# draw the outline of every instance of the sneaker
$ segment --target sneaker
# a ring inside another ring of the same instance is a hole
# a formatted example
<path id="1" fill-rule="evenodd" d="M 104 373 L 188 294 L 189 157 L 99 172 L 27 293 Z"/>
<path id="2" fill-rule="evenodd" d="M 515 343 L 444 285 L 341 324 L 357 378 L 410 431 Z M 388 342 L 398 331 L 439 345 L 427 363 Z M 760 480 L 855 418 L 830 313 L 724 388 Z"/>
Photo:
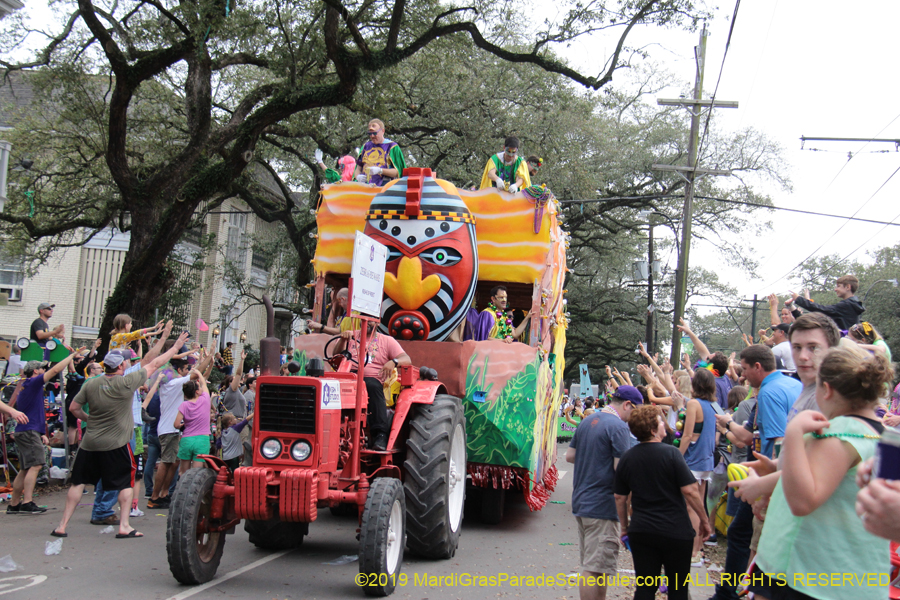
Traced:
<path id="1" fill-rule="evenodd" d="M 8 505 L 6 512 L 7 515 L 15 515 L 20 513 L 20 511 L 21 503 L 17 505 Z"/>
<path id="2" fill-rule="evenodd" d="M 696 555 L 698 556 L 692 557 L 692 560 L 691 567 L 702 567 L 704 563 L 704 559 L 703 559 L 702 555 Z"/>
<path id="3" fill-rule="evenodd" d="M 130 517 L 142 517 L 146 514 L 138 508 L 133 508 L 130 513 Z"/>
<path id="4" fill-rule="evenodd" d="M 119 525 L 120 521 L 115 515 L 111 515 L 103 519 L 96 520 L 92 519 L 90 522 L 95 525 Z"/>
<path id="5" fill-rule="evenodd" d="M 40 507 L 33 502 L 23 503 L 17 506 L 19 514 L 41 514 L 47 512 L 47 508 Z"/>
<path id="6" fill-rule="evenodd" d="M 152 490 L 148 492 L 145 492 L 144 497 L 144 498 L 150 500 L 148 499 L 152 498 Z"/>
<path id="7" fill-rule="evenodd" d="M 717 536 L 714 534 L 708 538 L 704 543 L 704 545 L 711 546 L 717 546 Z"/>
<path id="8" fill-rule="evenodd" d="M 147 502 L 148 509 L 165 509 L 169 508 L 170 502 L 169 497 L 163 497 L 165 498 L 160 498 L 155 501 L 151 499 Z"/>

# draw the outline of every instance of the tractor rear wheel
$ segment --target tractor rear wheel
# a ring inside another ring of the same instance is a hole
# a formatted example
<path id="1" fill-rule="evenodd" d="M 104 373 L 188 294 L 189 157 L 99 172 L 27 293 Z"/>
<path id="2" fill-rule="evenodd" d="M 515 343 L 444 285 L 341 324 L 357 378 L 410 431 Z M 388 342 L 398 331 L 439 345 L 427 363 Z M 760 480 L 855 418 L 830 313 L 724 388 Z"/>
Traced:
<path id="1" fill-rule="evenodd" d="M 222 556 L 225 540 L 225 531 L 211 532 L 207 530 L 212 502 L 212 492 L 217 476 L 215 471 L 205 468 L 189 469 L 182 477 L 174 494 L 167 521 L 167 552 L 170 569 L 175 578 L 181 583 L 195 585 L 210 581 L 215 575 Z"/>
<path id="2" fill-rule="evenodd" d="M 261 549 L 274 550 L 292 549 L 301 546 L 304 536 L 308 534 L 308 523 L 285 522 L 276 518 L 267 521 L 257 520 L 245 520 L 244 527 L 249 535 L 249 541 Z"/>
<path id="3" fill-rule="evenodd" d="M 466 476 L 466 439 L 464 415 L 460 400 L 450 395 L 437 395 L 431 405 L 416 404 L 410 421 L 404 470 L 406 474 L 404 485 L 407 507 L 408 547 L 413 553 L 427 558 L 442 559 L 453 557 L 458 546 L 465 498 Z"/>
<path id="4" fill-rule="evenodd" d="M 388 478 L 378 478 L 373 481 L 367 496 L 360 529 L 359 574 L 358 582 L 368 596 L 386 596 L 393 593 L 402 564 L 406 535 L 406 508 L 404 500 L 403 486 L 398 479 Z"/>

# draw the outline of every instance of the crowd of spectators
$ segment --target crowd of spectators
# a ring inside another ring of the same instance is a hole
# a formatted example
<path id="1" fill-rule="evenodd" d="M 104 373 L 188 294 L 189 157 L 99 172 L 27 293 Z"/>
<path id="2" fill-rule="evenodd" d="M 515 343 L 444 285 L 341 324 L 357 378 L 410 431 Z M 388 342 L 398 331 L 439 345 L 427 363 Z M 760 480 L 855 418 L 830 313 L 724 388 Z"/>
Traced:
<path id="1" fill-rule="evenodd" d="M 603 575 L 615 577 L 620 547 L 631 550 L 637 582 L 635 599 L 652 599 L 662 589 L 671 598 L 687 598 L 690 567 L 704 565 L 705 546 L 715 544 L 716 528 L 727 535 L 727 553 L 715 600 L 732 600 L 751 592 L 759 600 L 792 599 L 884 598 L 890 570 L 889 539 L 900 539 L 900 527 L 890 508 L 900 508 L 900 482 L 873 474 L 873 461 L 883 430 L 900 425 L 900 384 L 894 391 L 890 348 L 872 324 L 861 320 L 864 307 L 855 295 L 859 281 L 851 275 L 837 279 L 838 304 L 825 306 L 793 293 L 781 307 L 777 296 L 769 296 L 773 329 L 760 331 L 756 340 L 745 335 L 746 347 L 729 355 L 711 351 L 684 321 L 678 329 L 692 341 L 696 356 L 685 355 L 678 370 L 639 347 L 644 363 L 636 368 L 644 384 L 635 386 L 629 374 L 607 367 L 610 404 L 588 417 L 577 399 L 561 414 L 580 418 L 565 459 L 574 463 L 573 511 L 579 528 L 582 573 L 581 598 L 606 598 Z M 808 573 L 834 573 L 863 582 L 874 573 L 880 585 L 824 586 L 809 578 Z M 744 465 L 746 475 L 726 484 L 729 464 Z"/>

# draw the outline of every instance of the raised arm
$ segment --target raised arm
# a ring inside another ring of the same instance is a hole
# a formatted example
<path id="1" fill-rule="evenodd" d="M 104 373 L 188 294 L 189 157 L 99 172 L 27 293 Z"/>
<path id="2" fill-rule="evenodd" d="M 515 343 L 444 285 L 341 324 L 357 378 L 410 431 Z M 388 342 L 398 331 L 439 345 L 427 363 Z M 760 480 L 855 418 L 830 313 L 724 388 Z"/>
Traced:
<path id="1" fill-rule="evenodd" d="M 644 357 L 657 376 L 660 384 L 670 393 L 675 390 L 675 386 L 670 374 L 666 372 L 657 364 L 656 360 L 647 353 L 643 343 L 639 342 L 638 344 L 640 352 Z"/>
<path id="2" fill-rule="evenodd" d="M 701 359 L 706 360 L 710 353 L 707 347 L 686 324 L 683 318 L 679 320 L 681 323 L 678 327 L 679 330 L 690 338 L 694 346 L 694 347 Z"/>
<path id="3" fill-rule="evenodd" d="M 154 380 L 142 403 L 142 408 L 146 409 L 159 388 L 159 383 L 161 378 L 157 377 Z"/>
<path id="4" fill-rule="evenodd" d="M 779 301 L 778 297 L 774 294 L 770 294 L 768 298 L 770 317 L 770 322 L 772 327 L 774 327 L 781 323 L 778 309 L 779 305 Z"/>
<path id="5" fill-rule="evenodd" d="M 156 372 L 161 367 L 174 357 L 178 349 L 182 346 L 189 336 L 188 332 L 183 332 L 177 339 L 175 343 L 168 351 L 154 359 L 150 363 L 145 366 L 142 364 L 146 370 L 148 378 Z M 161 341 L 165 341 L 165 338 L 161 337 Z"/>
<path id="6" fill-rule="evenodd" d="M 143 368 L 145 368 L 159 356 L 165 343 L 171 332 L 173 325 L 173 321 L 169 320 L 166 324 L 158 340 L 143 357 L 140 363 Z"/>
<path id="7" fill-rule="evenodd" d="M 230 386 L 233 391 L 238 391 L 243 373 L 243 368 L 247 353 L 245 350 L 241 351 L 237 365 L 235 367 L 235 371 Z"/>
<path id="8" fill-rule="evenodd" d="M 67 367 L 72 361 L 77 353 L 87 349 L 83 347 L 76 351 L 72 352 L 62 361 L 56 364 L 50 369 L 43 374 L 44 382 L 47 383 L 55 377 Z"/>

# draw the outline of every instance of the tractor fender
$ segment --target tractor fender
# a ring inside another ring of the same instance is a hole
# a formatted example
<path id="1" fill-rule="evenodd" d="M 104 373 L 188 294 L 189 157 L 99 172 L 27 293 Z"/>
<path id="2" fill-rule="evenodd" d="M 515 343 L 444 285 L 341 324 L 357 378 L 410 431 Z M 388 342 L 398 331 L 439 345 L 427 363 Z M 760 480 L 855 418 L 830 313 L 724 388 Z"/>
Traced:
<path id="1" fill-rule="evenodd" d="M 197 455 L 196 460 L 201 460 L 206 462 L 207 466 L 213 470 L 218 473 L 222 469 L 227 469 L 226 463 L 220 458 L 216 456 L 212 455 L 207 455 Z"/>
<path id="2" fill-rule="evenodd" d="M 395 406 L 395 413 L 387 447 L 393 448 L 402 428 L 402 425 L 406 423 L 409 412 L 413 404 L 433 404 L 436 395 L 447 393 L 445 386 L 440 381 L 422 380 L 417 380 L 412 386 L 404 388 L 399 393 Z"/>

